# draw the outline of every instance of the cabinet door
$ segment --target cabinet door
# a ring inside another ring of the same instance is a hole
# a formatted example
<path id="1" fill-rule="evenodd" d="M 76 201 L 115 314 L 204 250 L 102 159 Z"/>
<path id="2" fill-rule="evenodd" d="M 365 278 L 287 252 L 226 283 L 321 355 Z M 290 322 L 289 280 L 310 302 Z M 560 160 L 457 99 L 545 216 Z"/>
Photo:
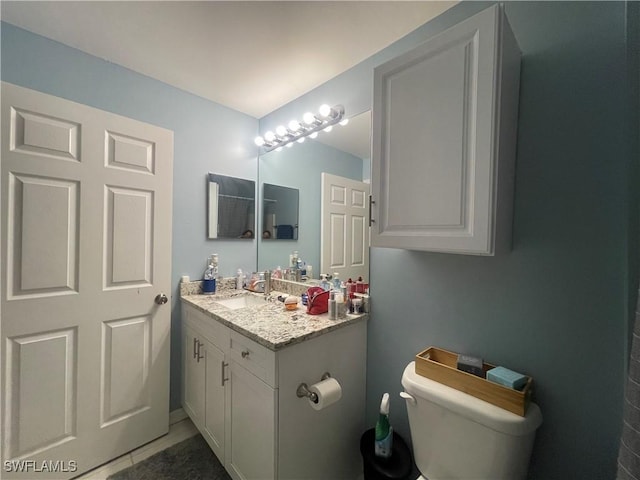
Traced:
<path id="1" fill-rule="evenodd" d="M 205 378 L 205 398 L 204 427 L 202 433 L 210 446 L 220 461 L 224 463 L 225 427 L 225 380 L 224 375 L 226 374 L 227 366 L 224 362 L 225 358 L 224 353 L 209 341 L 203 340 L 205 352 L 206 369 Z"/>
<path id="2" fill-rule="evenodd" d="M 183 326 L 183 408 L 198 428 L 202 429 L 204 422 L 205 380 L 205 362 L 204 362 L 202 346 L 198 352 L 199 345 L 198 342 L 202 342 L 202 337 L 194 330 L 187 326 Z"/>
<path id="3" fill-rule="evenodd" d="M 373 192 L 371 242 L 373 246 L 487 255 L 493 254 L 496 203 L 498 132 L 500 125 L 501 78 L 500 33 L 502 13 L 498 6 L 493 6 L 437 35 L 413 50 L 376 68 L 374 74 L 372 178 Z M 517 87 L 514 99 L 517 106 Z"/>
<path id="4" fill-rule="evenodd" d="M 227 411 L 227 437 L 225 467 L 233 478 L 245 480 L 254 479 L 266 480 L 275 478 L 275 436 L 277 391 L 232 360 L 229 367 L 230 379 L 227 385 L 227 400 L 229 404 Z"/>

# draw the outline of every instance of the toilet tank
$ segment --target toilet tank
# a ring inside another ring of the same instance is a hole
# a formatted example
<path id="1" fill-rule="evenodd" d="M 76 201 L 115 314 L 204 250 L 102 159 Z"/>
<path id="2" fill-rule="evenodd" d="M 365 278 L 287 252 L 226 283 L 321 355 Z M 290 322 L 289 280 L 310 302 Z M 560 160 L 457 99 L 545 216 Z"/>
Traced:
<path id="1" fill-rule="evenodd" d="M 411 398 L 407 398 L 407 408 L 416 465 L 424 477 L 430 480 L 459 479 L 514 480 L 525 479 L 536 430 L 542 422 L 542 415 L 537 405 L 530 403 L 525 418 L 415 373 L 415 362 L 411 362 L 405 369 L 402 378 L 402 385 Z"/>

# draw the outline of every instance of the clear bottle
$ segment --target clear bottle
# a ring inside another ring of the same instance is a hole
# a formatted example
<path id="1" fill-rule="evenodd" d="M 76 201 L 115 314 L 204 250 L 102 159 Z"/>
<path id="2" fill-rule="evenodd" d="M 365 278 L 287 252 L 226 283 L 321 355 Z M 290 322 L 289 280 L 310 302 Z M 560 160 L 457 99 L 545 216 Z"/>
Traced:
<path id="1" fill-rule="evenodd" d="M 328 301 L 328 313 L 329 319 L 334 320 L 336 320 L 338 317 L 337 302 L 335 298 L 335 293 L 336 292 L 332 291 L 330 293 L 330 297 Z"/>
<path id="2" fill-rule="evenodd" d="M 338 272 L 334 272 L 333 279 L 333 285 L 334 289 L 339 290 L 341 289 L 341 282 L 339 278 L 339 274 Z"/>
<path id="3" fill-rule="evenodd" d="M 206 269 L 205 270 L 203 277 L 204 280 L 212 280 L 216 278 L 216 271 L 210 257 L 209 262 L 209 263 Z"/>
<path id="4" fill-rule="evenodd" d="M 213 263 L 213 256 L 208 259 L 208 265 L 203 274 L 202 290 L 204 294 L 211 294 L 215 293 L 216 289 L 217 266 Z"/>
<path id="5" fill-rule="evenodd" d="M 240 290 L 243 289 L 244 285 L 244 278 L 243 274 L 242 269 L 238 269 L 237 271 L 236 278 L 236 289 Z"/>
<path id="6" fill-rule="evenodd" d="M 218 258 L 218 254 L 215 253 L 211 255 L 210 260 L 210 264 L 213 268 L 214 279 L 218 279 L 219 267 Z"/>
<path id="7" fill-rule="evenodd" d="M 323 290 L 327 291 L 331 289 L 331 286 L 328 280 L 327 279 L 327 275 L 325 274 L 321 274 L 321 281 L 320 285 L 323 289 Z"/>

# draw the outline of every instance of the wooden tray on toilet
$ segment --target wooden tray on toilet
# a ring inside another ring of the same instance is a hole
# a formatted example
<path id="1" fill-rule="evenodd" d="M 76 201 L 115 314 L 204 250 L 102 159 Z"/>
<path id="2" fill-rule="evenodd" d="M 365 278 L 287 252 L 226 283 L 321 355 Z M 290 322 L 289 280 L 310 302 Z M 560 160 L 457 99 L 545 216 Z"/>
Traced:
<path id="1" fill-rule="evenodd" d="M 457 369 L 458 354 L 434 347 L 430 347 L 415 356 L 415 373 L 446 385 L 521 416 L 525 416 L 531 396 L 533 384 L 533 378 L 529 376 L 526 384 L 522 390 L 518 391 L 489 381 L 485 379 Z M 483 370 L 486 371 L 495 367 L 493 364 L 483 363 Z"/>

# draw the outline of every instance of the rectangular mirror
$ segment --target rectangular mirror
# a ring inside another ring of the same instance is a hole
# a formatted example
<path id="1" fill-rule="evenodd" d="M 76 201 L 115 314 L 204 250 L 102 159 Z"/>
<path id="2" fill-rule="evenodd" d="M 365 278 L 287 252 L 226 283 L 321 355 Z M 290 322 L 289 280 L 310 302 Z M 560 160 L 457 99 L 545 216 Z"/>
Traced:
<path id="1" fill-rule="evenodd" d="M 298 240 L 299 193 L 298 189 L 265 183 L 264 182 L 262 194 L 263 203 L 262 214 L 262 225 L 261 232 L 263 240 Z"/>
<path id="2" fill-rule="evenodd" d="M 255 181 L 209 173 L 207 177 L 208 199 L 208 239 L 232 238 L 247 239 L 254 238 L 255 226 Z"/>
<path id="3" fill-rule="evenodd" d="M 337 196 L 332 200 L 322 199 L 328 195 L 323 190 L 323 173 L 342 178 L 342 182 L 352 181 L 368 184 L 370 177 L 370 112 L 366 111 L 350 118 L 346 126 L 335 126 L 330 133 L 323 132 L 315 139 L 308 139 L 303 143 L 296 143 L 293 147 L 260 155 L 258 166 L 258 176 L 260 183 L 286 186 L 299 191 L 299 208 L 297 240 L 285 242 L 274 242 L 260 237 L 258 241 L 258 270 L 287 266 L 290 253 L 297 250 L 305 264 L 313 266 L 313 277 L 318 280 L 320 273 L 338 273 L 345 280 L 354 275 L 361 276 L 368 281 L 368 207 L 364 210 L 363 218 L 351 222 L 343 215 L 334 215 L 336 227 L 345 226 L 343 238 L 339 238 L 340 228 L 323 228 L 323 218 L 331 214 L 330 205 L 337 206 L 337 200 L 364 202 L 366 193 L 361 189 L 352 195 L 350 190 L 335 190 Z M 362 225 L 366 217 L 367 224 L 357 231 L 347 227 L 353 224 Z M 259 207 L 266 211 L 266 203 L 260 200 Z M 356 250 L 352 249 L 352 245 L 364 246 Z M 345 219 L 341 225 L 338 221 L 339 217 Z M 366 237 L 360 233 L 366 228 Z M 268 198 L 262 190 L 263 199 Z M 332 239 L 330 244 L 324 237 Z M 352 269 L 358 263 L 358 270 Z"/>

